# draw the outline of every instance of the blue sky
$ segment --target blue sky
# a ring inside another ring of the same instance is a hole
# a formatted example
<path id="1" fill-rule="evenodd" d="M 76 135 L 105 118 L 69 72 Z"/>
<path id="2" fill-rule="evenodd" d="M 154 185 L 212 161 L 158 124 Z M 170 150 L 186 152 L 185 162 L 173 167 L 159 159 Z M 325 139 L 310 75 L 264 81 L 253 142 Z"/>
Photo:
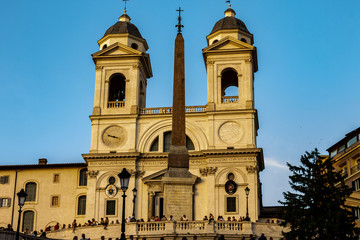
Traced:
<path id="1" fill-rule="evenodd" d="M 360 112 L 357 106 L 360 86 L 360 28 L 360 0 L 341 1 L 337 0 L 299 1 L 279 0 L 239 1 L 232 0 L 232 7 L 254 36 L 255 45 L 258 49 L 259 70 L 255 75 L 255 104 L 259 114 L 258 147 L 263 147 L 266 167 L 262 174 L 264 205 L 275 205 L 282 196 L 282 192 L 288 189 L 288 172 L 284 163 L 297 164 L 301 154 L 316 147 L 323 153 L 346 133 L 360 126 Z M 124 4 L 119 0 L 94 1 L 90 0 L 62 1 L 56 0 L 16 1 L 2 2 L 0 50 L 0 103 L 1 109 L 0 128 L 1 164 L 36 164 L 38 158 L 45 157 L 52 163 L 83 161 L 80 154 L 88 152 L 90 147 L 90 121 L 88 117 L 92 113 L 94 88 L 95 69 L 90 55 L 98 50 L 97 42 L 122 13 Z M 167 1 L 131 0 L 128 4 L 128 13 L 148 43 L 154 77 L 148 80 L 147 97 L 147 107 L 172 106 L 173 49 L 177 13 L 175 10 L 180 6 L 185 10 L 183 17 L 186 58 L 186 105 L 206 105 L 206 73 L 201 50 L 206 47 L 206 37 L 216 22 L 223 17 L 223 13 L 227 6 L 223 0 Z"/>

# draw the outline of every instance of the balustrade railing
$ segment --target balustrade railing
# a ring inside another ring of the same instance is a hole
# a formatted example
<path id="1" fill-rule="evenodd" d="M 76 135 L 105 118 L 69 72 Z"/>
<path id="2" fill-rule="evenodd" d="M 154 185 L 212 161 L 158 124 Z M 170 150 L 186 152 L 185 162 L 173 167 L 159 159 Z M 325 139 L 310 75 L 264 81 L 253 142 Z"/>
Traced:
<path id="1" fill-rule="evenodd" d="M 243 222 L 221 221 L 168 221 L 160 222 L 136 222 L 136 230 L 134 229 L 135 225 L 133 224 L 127 224 L 127 228 L 131 233 L 136 234 L 145 234 L 147 235 L 158 234 L 159 230 L 167 233 L 178 234 L 206 234 L 210 233 L 214 234 L 216 233 L 225 234 L 238 233 L 243 231 Z"/>
<path id="2" fill-rule="evenodd" d="M 216 224 L 216 228 L 217 230 L 234 231 L 241 231 L 242 229 L 242 224 L 241 222 L 225 221 L 217 221 Z"/>
<path id="3" fill-rule="evenodd" d="M 142 115 L 161 114 L 171 114 L 172 112 L 172 107 L 161 107 L 159 108 L 140 108 L 139 110 L 139 114 Z M 187 113 L 191 113 L 206 112 L 206 107 L 205 105 L 203 106 L 188 106 L 185 108 L 185 112 Z"/>
<path id="4" fill-rule="evenodd" d="M 109 101 L 107 105 L 108 108 L 120 108 L 125 107 L 125 101 Z"/>
<path id="5" fill-rule="evenodd" d="M 144 115 L 149 114 L 171 114 L 172 112 L 172 108 L 170 107 L 163 107 L 159 108 L 140 108 L 139 114 L 146 114 Z"/>
<path id="6" fill-rule="evenodd" d="M 180 222 L 176 222 L 176 231 L 179 232 L 188 232 L 193 230 L 194 231 L 201 231 L 205 229 L 205 223 L 209 223 L 208 222 L 200 221 L 178 221 Z"/>
<path id="7" fill-rule="evenodd" d="M 16 231 L 0 230 L 0 239 L 3 240 L 15 240 L 16 236 Z M 45 240 L 43 239 L 52 240 L 57 240 L 53 238 L 40 237 L 28 235 L 23 233 L 19 233 L 19 239 L 24 240 Z"/>
<path id="8" fill-rule="evenodd" d="M 206 112 L 206 106 L 204 105 L 202 106 L 187 106 L 185 110 L 186 113 L 199 112 Z"/>
<path id="9" fill-rule="evenodd" d="M 137 223 L 137 230 L 139 233 L 144 232 L 150 232 L 161 231 L 165 230 L 165 222 L 139 222 L 141 223 Z"/>
<path id="10" fill-rule="evenodd" d="M 227 97 L 222 97 L 222 103 L 238 103 L 239 101 L 239 97 L 237 96 L 229 96 Z"/>
<path id="11" fill-rule="evenodd" d="M 351 168 L 350 172 L 352 173 L 350 174 L 353 174 L 359 171 L 360 171 L 360 164 L 357 165 Z"/>

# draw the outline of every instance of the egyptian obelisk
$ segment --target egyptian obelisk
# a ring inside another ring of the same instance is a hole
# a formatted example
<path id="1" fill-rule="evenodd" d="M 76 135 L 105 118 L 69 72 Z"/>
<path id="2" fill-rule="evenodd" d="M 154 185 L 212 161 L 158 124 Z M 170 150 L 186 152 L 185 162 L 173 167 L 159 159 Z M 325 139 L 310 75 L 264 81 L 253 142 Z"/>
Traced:
<path id="1" fill-rule="evenodd" d="M 170 151 L 168 157 L 168 170 L 163 178 L 164 186 L 165 214 L 168 218 L 171 214 L 177 221 L 185 214 L 189 220 L 193 218 L 193 188 L 196 178 L 189 171 L 189 155 L 186 146 L 185 121 L 185 73 L 184 40 L 181 31 L 182 26 L 180 12 L 182 11 L 179 7 L 179 21 L 177 26 L 178 28 L 178 32 L 175 41 L 174 66 L 173 104 L 172 119 L 172 131 Z"/>

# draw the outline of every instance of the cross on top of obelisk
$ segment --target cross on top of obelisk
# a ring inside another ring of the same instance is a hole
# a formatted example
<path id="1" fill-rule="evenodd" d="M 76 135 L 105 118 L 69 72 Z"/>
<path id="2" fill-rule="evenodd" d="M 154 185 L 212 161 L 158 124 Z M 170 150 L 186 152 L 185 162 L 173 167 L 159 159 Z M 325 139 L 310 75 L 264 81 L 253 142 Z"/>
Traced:
<path id="1" fill-rule="evenodd" d="M 124 13 L 126 13 L 126 5 L 127 1 L 131 1 L 129 0 L 121 0 L 125 3 L 124 8 Z"/>
<path id="2" fill-rule="evenodd" d="M 231 5 L 230 0 L 227 0 L 226 3 L 228 3 L 228 7 L 231 8 Z"/>
<path id="3" fill-rule="evenodd" d="M 181 33 L 182 29 L 180 29 L 184 27 L 181 23 L 181 12 L 185 10 L 182 10 L 179 6 L 179 9 L 175 10 L 179 12 L 178 21 L 178 23 L 175 27 L 179 28 L 178 29 L 178 33 Z"/>

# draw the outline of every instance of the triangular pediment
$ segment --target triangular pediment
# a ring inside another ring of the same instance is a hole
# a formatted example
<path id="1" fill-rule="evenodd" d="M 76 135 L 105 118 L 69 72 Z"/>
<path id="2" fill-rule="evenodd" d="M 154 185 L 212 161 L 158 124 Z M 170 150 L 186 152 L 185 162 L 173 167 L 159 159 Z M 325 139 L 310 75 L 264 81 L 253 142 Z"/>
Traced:
<path id="1" fill-rule="evenodd" d="M 203 53 L 214 51 L 221 51 L 240 50 L 253 50 L 256 48 L 255 47 L 251 45 L 234 38 L 230 36 L 228 36 L 213 44 L 203 49 Z"/>
<path id="2" fill-rule="evenodd" d="M 129 47 L 123 44 L 119 43 L 114 43 L 108 47 L 97 52 L 92 55 L 94 57 L 110 56 L 127 55 L 138 55 L 138 56 L 142 54 L 143 53 L 139 51 Z"/>
<path id="3" fill-rule="evenodd" d="M 151 181 L 161 181 L 161 180 L 164 175 L 168 170 L 167 168 L 162 170 L 161 170 L 146 177 L 145 177 L 142 179 L 144 183 Z"/>

